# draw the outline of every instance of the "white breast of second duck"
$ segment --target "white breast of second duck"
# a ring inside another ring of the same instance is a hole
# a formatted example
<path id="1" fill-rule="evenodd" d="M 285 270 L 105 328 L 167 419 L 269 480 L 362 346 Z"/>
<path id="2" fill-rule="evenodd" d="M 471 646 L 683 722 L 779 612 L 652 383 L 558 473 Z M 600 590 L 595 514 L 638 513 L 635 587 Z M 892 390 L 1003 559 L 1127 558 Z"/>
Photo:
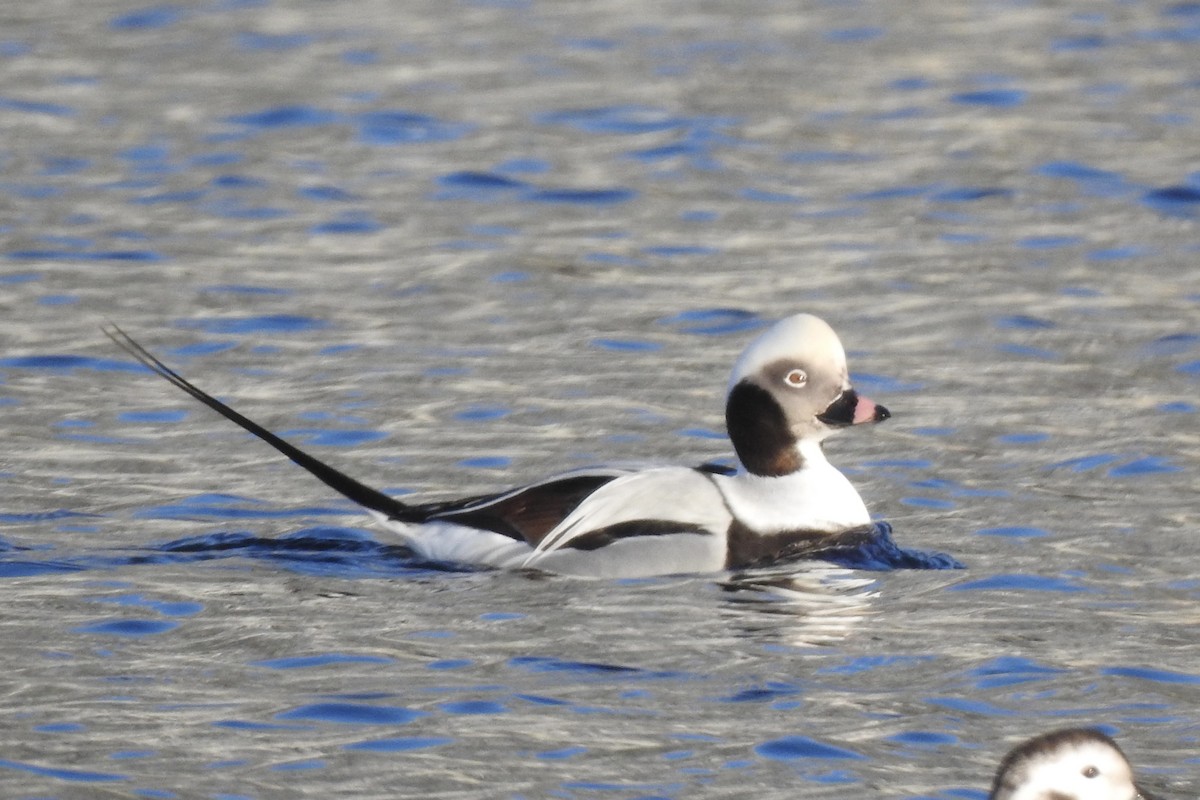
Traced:
<path id="1" fill-rule="evenodd" d="M 751 530 L 765 534 L 787 531 L 822 531 L 831 533 L 871 524 L 869 512 L 854 487 L 844 475 L 829 463 L 817 442 L 802 442 L 797 445 L 803 460 L 801 469 L 781 477 L 767 477 L 750 474 L 743 469 L 733 476 L 713 476 L 732 514 Z"/>

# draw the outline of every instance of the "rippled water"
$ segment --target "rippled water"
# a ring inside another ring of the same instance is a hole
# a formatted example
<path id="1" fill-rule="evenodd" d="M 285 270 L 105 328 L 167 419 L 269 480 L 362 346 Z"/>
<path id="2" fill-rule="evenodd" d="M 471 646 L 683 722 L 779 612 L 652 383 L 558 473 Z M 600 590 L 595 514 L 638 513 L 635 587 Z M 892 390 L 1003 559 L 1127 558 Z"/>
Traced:
<path id="1" fill-rule="evenodd" d="M 1158 794 L 1194 798 L 1200 787 L 1200 629 L 1196 498 L 1200 457 L 1199 6 L 1194 3 L 538 3 L 528 2 L 284 3 L 220 0 L 154 6 L 57 0 L 5 10 L 0 28 L 0 342 L 0 574 L 3 578 L 0 791 L 5 797 L 830 797 L 981 798 L 997 759 L 1016 739 L 1060 725 L 1099 724 L 1116 735 Z M 838 437 L 828 447 L 903 548 L 953 554 L 967 570 L 814 569 L 790 583 L 706 577 L 607 582 L 440 569 L 417 561 L 297 468 L 127 361 L 98 330 L 114 320 L 207 390 L 373 485 L 433 499 L 495 489 L 566 468 L 610 460 L 725 459 L 720 402 L 731 359 L 763 323 L 800 309 L 826 316 L 843 335 L 857 387 L 893 410 L 887 425 Z"/>

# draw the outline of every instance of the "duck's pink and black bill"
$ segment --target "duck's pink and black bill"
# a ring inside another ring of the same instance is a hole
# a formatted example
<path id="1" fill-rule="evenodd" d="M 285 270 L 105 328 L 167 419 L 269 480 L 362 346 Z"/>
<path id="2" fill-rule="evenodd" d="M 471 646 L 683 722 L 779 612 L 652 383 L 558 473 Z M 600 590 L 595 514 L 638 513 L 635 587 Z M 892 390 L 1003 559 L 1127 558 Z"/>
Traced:
<path id="1" fill-rule="evenodd" d="M 847 426 L 884 421 L 892 415 L 886 408 L 863 396 L 859 396 L 853 389 L 847 389 L 838 396 L 825 411 L 818 415 L 818 419 L 828 425 L 835 426 Z"/>

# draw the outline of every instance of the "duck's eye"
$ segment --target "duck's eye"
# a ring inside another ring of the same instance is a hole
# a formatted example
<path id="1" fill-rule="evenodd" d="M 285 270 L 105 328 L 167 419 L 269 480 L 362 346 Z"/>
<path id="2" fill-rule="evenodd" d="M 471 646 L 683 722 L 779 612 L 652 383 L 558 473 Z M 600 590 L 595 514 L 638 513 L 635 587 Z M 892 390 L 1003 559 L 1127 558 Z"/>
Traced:
<path id="1" fill-rule="evenodd" d="M 808 377 L 804 370 L 798 369 L 793 369 L 784 376 L 784 382 L 789 386 L 795 388 L 803 387 L 807 382 Z"/>
<path id="2" fill-rule="evenodd" d="M 1088 765 L 1082 771 L 1082 775 L 1086 778 L 1090 779 L 1098 777 L 1101 771 L 1094 765 Z"/>

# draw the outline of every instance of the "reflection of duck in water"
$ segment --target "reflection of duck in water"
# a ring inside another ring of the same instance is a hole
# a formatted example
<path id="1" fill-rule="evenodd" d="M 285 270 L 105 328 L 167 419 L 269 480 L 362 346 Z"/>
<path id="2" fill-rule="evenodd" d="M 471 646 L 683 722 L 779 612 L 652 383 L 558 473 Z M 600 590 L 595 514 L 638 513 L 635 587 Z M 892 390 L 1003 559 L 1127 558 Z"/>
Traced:
<path id="1" fill-rule="evenodd" d="M 739 465 L 735 471 L 717 467 L 605 468 L 578 470 L 507 492 L 450 502 L 408 505 L 368 487 L 302 451 L 192 385 L 115 327 L 105 330 L 112 339 L 154 372 L 268 443 L 334 489 L 367 508 L 424 559 L 592 576 L 635 576 L 711 572 L 768 565 L 869 541 L 874 532 L 867 509 L 852 485 L 823 455 L 821 441 L 841 428 L 888 419 L 888 410 L 857 394 L 850 384 L 843 348 L 832 328 L 815 316 L 800 314 L 783 319 L 751 343 L 734 365 L 726 399 L 726 422 Z"/>
<path id="2" fill-rule="evenodd" d="M 720 584 L 723 595 L 720 616 L 742 635 L 758 640 L 766 639 L 793 647 L 817 647 L 834 645 L 846 639 L 871 612 L 870 604 L 879 594 L 879 580 L 874 577 L 865 577 L 863 572 L 817 561 L 735 574 Z"/>
<path id="3" fill-rule="evenodd" d="M 1135 785 L 1132 767 L 1114 740 L 1097 730 L 1085 729 L 1065 729 L 1038 736 L 1016 747 L 1005 756 L 995 777 L 989 800 L 1153 800 L 1150 796 Z"/>

